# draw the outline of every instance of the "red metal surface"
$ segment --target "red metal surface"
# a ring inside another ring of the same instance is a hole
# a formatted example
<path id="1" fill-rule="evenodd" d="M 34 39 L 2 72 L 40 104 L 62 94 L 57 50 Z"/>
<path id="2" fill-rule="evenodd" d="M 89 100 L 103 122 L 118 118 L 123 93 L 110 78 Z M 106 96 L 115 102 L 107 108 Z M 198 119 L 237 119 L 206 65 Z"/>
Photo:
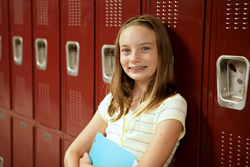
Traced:
<path id="1" fill-rule="evenodd" d="M 35 166 L 38 167 L 46 167 L 44 166 L 53 167 L 59 167 L 60 165 L 60 142 L 61 138 L 58 134 L 57 136 L 57 132 L 51 132 L 54 130 L 49 131 L 46 129 L 44 129 L 39 127 L 37 128 L 36 129 L 36 141 L 35 145 L 36 149 L 35 150 Z"/>
<path id="2" fill-rule="evenodd" d="M 234 55 L 245 56 L 249 61 L 250 57 L 249 42 L 250 44 L 249 15 L 249 1 L 230 1 L 225 0 L 217 2 L 213 2 L 212 23 L 211 31 L 210 64 L 209 68 L 213 70 L 208 77 L 212 78 L 209 83 L 209 104 L 210 106 L 208 112 L 208 134 L 210 134 L 208 140 L 208 156 L 207 162 L 208 166 L 249 166 L 250 133 L 249 130 L 250 124 L 249 120 L 250 114 L 250 103 L 249 97 L 247 98 L 246 107 L 241 111 L 220 107 L 217 102 L 216 73 L 216 60 L 222 55 Z M 249 92 L 249 85 L 248 87 L 248 94 Z"/>
<path id="3" fill-rule="evenodd" d="M 199 164 L 198 160 L 199 156 L 200 124 L 201 105 L 202 79 L 203 48 L 204 18 L 203 20 L 204 12 L 204 1 L 197 0 L 189 1 L 180 0 L 178 1 L 160 1 L 152 0 L 146 4 L 150 5 L 148 13 L 152 14 L 160 18 L 167 28 L 169 32 L 174 52 L 175 60 L 175 72 L 179 89 L 181 94 L 187 100 L 188 106 L 188 112 L 186 122 L 187 134 L 182 140 L 174 158 L 173 165 L 176 166 L 184 166 L 187 164 L 190 166 L 198 166 Z M 193 149 L 192 154 L 186 154 Z"/>
<path id="4" fill-rule="evenodd" d="M 33 12 L 33 48 L 34 52 L 33 53 L 35 58 L 35 40 L 38 38 L 42 38 L 47 40 L 47 69 L 43 70 L 38 69 L 35 61 L 33 66 L 34 70 L 34 94 L 35 98 L 34 100 L 35 108 L 36 120 L 40 123 L 55 129 L 60 129 L 60 67 L 59 44 L 59 0 L 54 1 L 44 0 L 46 1 L 38 0 L 32 0 Z"/>
<path id="5" fill-rule="evenodd" d="M 17 118 L 13 118 L 13 131 L 12 129 L 13 135 L 12 133 L 13 137 L 13 166 L 34 166 L 34 140 L 33 142 L 34 136 L 34 125 L 28 121 Z"/>
<path id="6" fill-rule="evenodd" d="M 96 56 L 95 71 L 96 69 L 95 82 L 95 109 L 97 109 L 99 104 L 107 93 L 108 84 L 104 84 L 102 77 L 101 54 L 101 49 L 103 45 L 114 45 L 115 43 L 116 36 L 118 32 L 121 25 L 130 18 L 134 16 L 139 15 L 141 12 L 141 4 L 140 0 L 113 1 L 99 0 L 97 0 L 96 3 Z M 116 22 L 109 22 L 111 21 L 108 21 L 113 19 L 118 21 Z M 117 9 L 114 8 L 117 7 Z M 117 13 L 114 12 L 116 11 Z"/>
<path id="7" fill-rule="evenodd" d="M 4 162 L 4 166 L 11 166 L 12 162 L 11 151 L 11 116 L 5 112 L 0 109 L 0 157 L 2 157 Z"/>
<path id="8" fill-rule="evenodd" d="M 63 126 L 65 129 L 66 133 L 76 137 L 80 132 L 85 127 L 92 117 L 94 112 L 94 0 L 88 1 L 90 0 L 79 0 L 73 1 L 65 0 L 61 2 L 61 47 L 61 56 L 62 54 L 61 64 L 62 74 L 61 72 L 62 84 L 62 111 L 65 117 L 63 119 Z M 69 75 L 66 71 L 66 41 L 73 41 L 79 43 L 79 72 L 77 76 L 73 76 Z M 76 11 L 78 12 L 75 16 L 71 13 Z"/>
<path id="9" fill-rule="evenodd" d="M 11 105 L 10 88 L 10 67 L 9 41 L 9 36 L 8 11 L 8 7 L 7 0 L 1 0 L 0 3 L 1 3 L 0 10 L 1 14 L 0 27 L 0 36 L 1 40 L 0 57 L 0 107 L 10 110 Z"/>
<path id="10" fill-rule="evenodd" d="M 10 18 L 10 40 L 11 48 L 10 46 L 11 56 L 11 79 L 12 85 L 11 83 L 12 95 L 12 110 L 29 118 L 33 118 L 33 83 L 32 64 L 32 51 L 31 20 L 31 0 L 23 1 L 19 1 L 9 0 Z M 23 50 L 22 54 L 23 54 L 22 64 L 20 65 L 15 64 L 13 58 L 13 46 L 12 41 L 14 36 L 21 36 L 23 40 Z"/>
<path id="11" fill-rule="evenodd" d="M 201 141 L 200 162 L 200 166 L 211 166 L 211 164 L 207 165 L 210 160 L 206 159 L 208 158 L 208 152 L 212 153 L 208 146 L 209 144 L 209 136 L 211 136 L 211 131 L 207 129 L 209 128 L 208 123 L 211 120 L 209 116 L 208 111 L 211 110 L 213 104 L 209 103 L 208 102 L 208 98 L 212 96 L 211 92 L 209 95 L 209 82 L 214 81 L 208 77 L 210 77 L 210 73 L 211 73 L 215 72 L 214 71 L 213 67 L 212 69 L 209 68 L 210 64 L 210 52 L 211 36 L 211 24 L 212 20 L 211 16 L 212 10 L 212 2 L 207 0 L 206 5 L 206 10 L 205 21 L 206 19 L 205 26 L 205 31 L 204 36 L 205 34 L 204 49 L 203 73 L 202 96 L 202 105 L 201 126 Z"/>

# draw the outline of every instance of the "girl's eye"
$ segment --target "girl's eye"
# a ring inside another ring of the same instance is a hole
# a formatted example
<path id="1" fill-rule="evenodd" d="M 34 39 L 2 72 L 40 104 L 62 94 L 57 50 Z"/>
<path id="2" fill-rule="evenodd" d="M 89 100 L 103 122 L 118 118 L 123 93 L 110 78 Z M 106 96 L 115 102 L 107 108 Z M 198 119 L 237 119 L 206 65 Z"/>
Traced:
<path id="1" fill-rule="evenodd" d="M 131 51 L 128 49 L 122 49 L 121 51 L 125 53 L 129 53 Z"/>
<path id="2" fill-rule="evenodd" d="M 148 47 L 143 47 L 142 50 L 145 51 L 150 50 L 150 48 Z"/>

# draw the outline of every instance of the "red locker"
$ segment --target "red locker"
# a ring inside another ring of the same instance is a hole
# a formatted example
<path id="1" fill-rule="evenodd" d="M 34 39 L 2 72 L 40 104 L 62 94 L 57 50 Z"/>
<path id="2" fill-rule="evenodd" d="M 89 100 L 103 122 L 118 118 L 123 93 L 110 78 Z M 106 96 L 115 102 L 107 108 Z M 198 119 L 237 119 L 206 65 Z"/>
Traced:
<path id="1" fill-rule="evenodd" d="M 175 61 L 175 73 L 180 93 L 187 100 L 188 108 L 186 123 L 186 127 L 187 131 L 186 135 L 182 140 L 173 160 L 173 165 L 176 166 L 193 166 L 198 166 L 199 153 L 200 127 L 201 102 L 202 98 L 201 94 L 202 88 L 202 74 L 203 52 L 204 15 L 205 7 L 204 1 L 196 0 L 189 1 L 181 0 L 166 1 L 162 0 L 150 0 L 145 3 L 151 6 L 146 6 L 146 12 L 157 16 L 166 26 L 170 35 L 170 38 L 172 43 Z M 193 154 L 186 154 L 192 150 Z"/>
<path id="2" fill-rule="evenodd" d="M 250 133 L 249 129 L 250 125 L 249 119 L 250 115 L 249 83 L 248 85 L 250 52 L 249 45 L 250 41 L 249 16 L 250 0 L 222 0 L 220 1 L 208 1 L 208 6 L 211 6 L 211 10 L 207 11 L 207 22 L 211 24 L 211 27 L 206 27 L 207 44 L 205 50 L 205 54 L 209 56 L 210 64 L 206 65 L 207 69 L 205 69 L 209 76 L 208 82 L 208 103 L 203 106 L 208 108 L 203 114 L 208 116 L 203 131 L 203 140 L 202 144 L 207 146 L 202 153 L 203 163 L 208 166 L 250 166 Z"/>
<path id="3" fill-rule="evenodd" d="M 10 110 L 11 101 L 10 100 L 10 72 L 9 45 L 9 34 L 8 15 L 8 7 L 7 0 L 1 0 L 0 3 L 1 4 L 0 7 L 0 107 Z"/>
<path id="4" fill-rule="evenodd" d="M 5 166 L 10 167 L 11 165 L 12 160 L 11 155 L 11 116 L 5 112 L 1 109 L 0 110 L 0 166 Z"/>
<path id="5" fill-rule="evenodd" d="M 38 167 L 59 167 L 60 165 L 60 141 L 61 137 L 56 132 L 38 127 L 37 129 L 36 127 L 36 141 L 35 148 L 36 146 L 35 157 L 35 166 Z"/>
<path id="6" fill-rule="evenodd" d="M 123 1 L 117 0 L 111 1 L 113 0 L 96 0 L 96 50 L 95 69 L 96 73 L 95 78 L 95 110 L 97 110 L 99 103 L 103 100 L 104 96 L 108 93 L 108 84 L 112 75 L 112 69 L 105 69 L 105 62 L 103 67 L 102 64 L 102 51 L 109 55 L 113 55 L 113 46 L 115 43 L 116 36 L 122 24 L 130 18 L 137 15 L 141 13 L 141 0 L 129 0 Z M 114 64 L 111 56 L 105 56 L 108 64 Z"/>
<path id="7" fill-rule="evenodd" d="M 33 86 L 32 81 L 33 83 L 32 64 L 32 44 L 31 39 L 32 41 L 31 32 L 31 1 L 25 1 L 9 0 L 10 16 L 10 24 L 11 56 L 12 88 L 12 110 L 29 118 L 33 118 Z"/>
<path id="8" fill-rule="evenodd" d="M 60 67 L 59 44 L 59 0 L 52 1 L 46 0 L 32 0 L 33 12 L 33 27 L 34 63 L 34 86 L 35 106 L 36 120 L 40 123 L 45 125 L 56 129 L 60 129 Z"/>
<path id="9" fill-rule="evenodd" d="M 13 117 L 13 130 L 12 134 L 13 146 L 13 154 L 12 152 L 13 158 L 13 166 L 27 167 L 31 167 L 34 166 L 34 142 L 33 143 L 34 135 L 34 124 L 31 120 L 27 120 Z"/>
<path id="10" fill-rule="evenodd" d="M 94 112 L 94 0 L 62 0 L 61 3 L 61 47 L 61 53 L 62 57 L 61 62 L 62 66 L 61 67 L 62 71 L 61 75 L 62 85 L 62 112 L 64 113 L 63 124 L 66 133 L 76 137 L 84 127 L 85 127 L 92 117 Z"/>

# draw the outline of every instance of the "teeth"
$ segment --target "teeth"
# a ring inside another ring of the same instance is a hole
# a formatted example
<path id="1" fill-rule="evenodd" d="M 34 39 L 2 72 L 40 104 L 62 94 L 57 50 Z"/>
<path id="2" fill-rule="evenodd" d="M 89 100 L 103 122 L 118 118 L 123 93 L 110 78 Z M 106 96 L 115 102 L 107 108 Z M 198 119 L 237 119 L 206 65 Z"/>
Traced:
<path id="1" fill-rule="evenodd" d="M 131 69 L 136 70 L 143 69 L 145 67 L 130 67 Z"/>

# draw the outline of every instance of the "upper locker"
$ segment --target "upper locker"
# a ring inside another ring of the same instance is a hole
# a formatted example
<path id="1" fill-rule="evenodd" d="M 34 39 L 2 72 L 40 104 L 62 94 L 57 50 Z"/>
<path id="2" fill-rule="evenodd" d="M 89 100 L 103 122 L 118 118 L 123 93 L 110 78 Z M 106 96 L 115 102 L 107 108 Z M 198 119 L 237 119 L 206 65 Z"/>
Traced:
<path id="1" fill-rule="evenodd" d="M 4 108 L 8 110 L 10 110 L 11 101 L 10 98 L 10 72 L 9 45 L 9 35 L 8 14 L 8 7 L 7 0 L 1 0 L 0 3 L 0 108 Z"/>
<path id="2" fill-rule="evenodd" d="M 60 129 L 60 67 L 59 44 L 59 0 L 32 0 L 33 10 L 33 32 L 34 68 L 34 99 L 36 119 L 39 123 L 50 127 L 56 129 Z"/>
<path id="3" fill-rule="evenodd" d="M 210 48 L 205 50 L 210 50 L 210 67 L 211 71 L 209 75 L 209 94 L 213 94 L 213 96 L 209 96 L 208 111 L 208 126 L 207 130 L 209 135 L 208 141 L 207 155 L 208 153 L 207 166 L 250 166 L 250 120 L 250 109 L 249 86 L 248 82 L 249 74 L 250 48 L 249 50 L 250 38 L 250 28 L 249 24 L 250 10 L 250 0 L 223 0 L 213 2 L 209 1 L 207 2 L 212 6 L 211 29 L 211 44 Z"/>
<path id="4" fill-rule="evenodd" d="M 65 128 L 66 133 L 75 137 L 80 133 L 80 132 L 87 124 L 93 116 L 94 112 L 94 0 L 62 0 L 61 3 L 61 53 L 62 57 L 61 62 L 62 66 L 61 67 L 62 71 L 61 75 L 62 83 L 62 100 L 63 122 L 63 128 Z"/>
<path id="5" fill-rule="evenodd" d="M 12 81 L 11 85 L 12 89 L 12 110 L 15 112 L 25 116 L 29 118 L 33 118 L 33 85 L 32 52 L 31 14 L 31 1 L 29 0 L 26 1 L 22 0 L 18 1 L 14 0 L 9 0 L 10 18 L 10 23 L 11 57 L 11 72 L 12 76 L 11 77 Z"/>
<path id="6" fill-rule="evenodd" d="M 96 0 L 96 35 L 95 33 L 96 39 L 96 53 L 95 68 L 96 72 L 95 79 L 95 109 L 97 110 L 99 104 L 107 93 L 109 91 L 107 86 L 110 82 L 112 77 L 112 72 L 114 63 L 114 59 L 113 55 L 116 36 L 122 24 L 130 18 L 137 15 L 141 13 L 141 0 Z"/>
<path id="7" fill-rule="evenodd" d="M 198 166 L 199 152 L 200 118 L 201 105 L 202 77 L 203 49 L 204 17 L 204 1 L 198 0 L 187 1 L 185 0 L 146 0 L 146 12 L 156 16 L 165 24 L 169 33 L 174 53 L 175 67 L 175 74 L 180 94 L 187 100 L 188 107 L 186 125 L 187 132 L 185 137 L 181 140 L 180 145 L 173 159 L 172 165 L 177 166 L 186 166 L 187 163 L 190 166 Z M 194 150 L 192 154 L 187 154 L 190 150 Z"/>

